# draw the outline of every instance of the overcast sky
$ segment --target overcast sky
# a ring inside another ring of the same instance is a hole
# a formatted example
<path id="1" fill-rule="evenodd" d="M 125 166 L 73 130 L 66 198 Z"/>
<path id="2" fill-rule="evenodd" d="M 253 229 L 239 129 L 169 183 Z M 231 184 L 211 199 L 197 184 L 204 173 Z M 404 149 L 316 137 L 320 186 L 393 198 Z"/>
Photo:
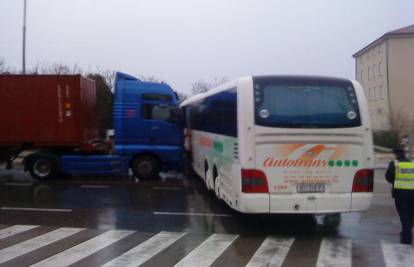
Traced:
<path id="1" fill-rule="evenodd" d="M 38 62 L 78 64 L 86 71 L 93 70 L 96 66 L 121 71 L 135 75 L 154 75 L 166 81 L 178 91 L 189 93 L 191 82 L 201 79 L 210 80 L 217 76 L 226 76 L 232 79 L 242 76 L 256 74 L 315 74 L 354 78 L 354 61 L 351 55 L 386 32 L 414 23 L 414 0 L 408 0 L 287 0 L 283 1 L 275 0 L 28 0 L 27 45 L 27 64 L 29 68 Z M 12 67 L 21 69 L 21 49 L 23 0 L 0 0 L 0 56 Z"/>

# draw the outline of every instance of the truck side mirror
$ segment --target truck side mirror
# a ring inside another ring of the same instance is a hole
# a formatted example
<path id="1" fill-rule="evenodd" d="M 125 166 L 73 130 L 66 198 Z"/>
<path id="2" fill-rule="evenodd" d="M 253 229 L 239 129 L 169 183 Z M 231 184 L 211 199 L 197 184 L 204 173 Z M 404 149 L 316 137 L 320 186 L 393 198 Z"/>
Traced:
<path id="1" fill-rule="evenodd" d="M 181 122 L 181 113 L 179 109 L 180 108 L 173 107 L 175 108 L 171 108 L 170 113 L 170 117 L 168 121 L 168 122 L 178 124 Z"/>

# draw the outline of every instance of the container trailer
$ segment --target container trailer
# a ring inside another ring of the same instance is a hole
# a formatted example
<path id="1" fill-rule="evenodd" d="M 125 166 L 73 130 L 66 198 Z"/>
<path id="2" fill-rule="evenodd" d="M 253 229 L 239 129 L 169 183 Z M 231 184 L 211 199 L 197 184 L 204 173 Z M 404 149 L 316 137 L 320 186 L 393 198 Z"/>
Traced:
<path id="1" fill-rule="evenodd" d="M 98 139 L 98 126 L 96 116 L 96 91 L 94 81 L 78 75 L 0 75 L 0 159 L 6 160 L 11 168 L 14 158 L 23 156 L 24 169 L 37 179 L 58 178 L 62 174 L 79 175 L 96 175 L 100 174 L 127 175 L 130 169 L 136 177 L 143 179 L 154 177 L 162 170 L 179 169 L 181 165 L 183 134 L 178 108 L 178 97 L 171 87 L 163 83 L 144 82 L 132 76 L 120 72 L 116 74 L 113 114 L 115 136 L 113 142 Z"/>

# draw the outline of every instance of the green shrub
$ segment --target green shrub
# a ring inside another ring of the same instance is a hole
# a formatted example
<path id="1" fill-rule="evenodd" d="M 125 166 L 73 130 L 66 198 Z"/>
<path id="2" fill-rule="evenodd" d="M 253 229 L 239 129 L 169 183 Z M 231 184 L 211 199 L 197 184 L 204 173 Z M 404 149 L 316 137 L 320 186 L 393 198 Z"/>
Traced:
<path id="1" fill-rule="evenodd" d="M 387 131 L 382 131 L 374 132 L 373 137 L 374 141 L 374 145 L 375 145 L 388 148 L 393 148 L 400 144 L 399 136 L 397 131 L 389 130 Z"/>

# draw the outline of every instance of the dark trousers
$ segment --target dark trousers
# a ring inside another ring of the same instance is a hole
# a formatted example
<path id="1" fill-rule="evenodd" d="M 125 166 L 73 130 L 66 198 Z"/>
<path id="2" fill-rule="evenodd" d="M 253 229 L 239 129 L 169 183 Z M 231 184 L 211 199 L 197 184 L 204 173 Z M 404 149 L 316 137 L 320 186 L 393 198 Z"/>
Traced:
<path id="1" fill-rule="evenodd" d="M 412 239 L 412 231 L 414 220 L 414 190 L 408 190 L 411 192 L 404 192 L 404 194 L 395 194 L 395 202 L 396 208 L 398 212 L 402 226 L 402 230 L 401 235 L 402 240 L 410 241 L 411 243 Z"/>

